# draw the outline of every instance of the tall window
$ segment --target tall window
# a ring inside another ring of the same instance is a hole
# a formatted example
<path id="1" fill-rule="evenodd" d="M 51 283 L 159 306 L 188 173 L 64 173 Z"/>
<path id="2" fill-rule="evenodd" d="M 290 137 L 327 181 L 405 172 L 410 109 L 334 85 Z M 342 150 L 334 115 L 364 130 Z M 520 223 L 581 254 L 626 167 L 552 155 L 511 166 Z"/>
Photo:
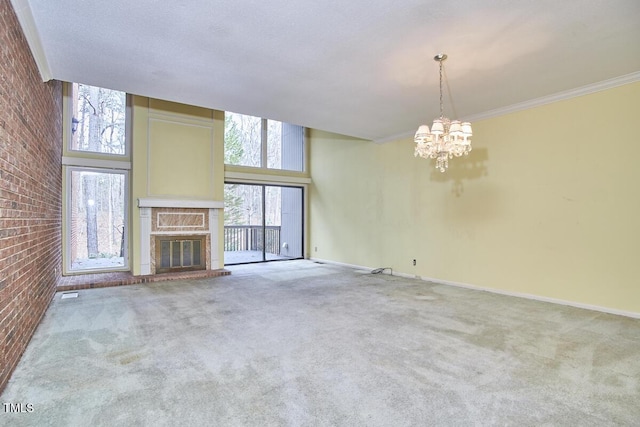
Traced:
<path id="1" fill-rule="evenodd" d="M 125 248 L 126 244 L 125 233 L 125 216 L 127 173 L 123 171 L 119 172 L 100 169 L 85 169 L 69 167 L 67 179 L 70 185 L 70 207 L 71 221 L 69 233 L 70 239 L 71 271 L 121 268 L 125 267 Z"/>
<path id="2" fill-rule="evenodd" d="M 127 213 L 128 209 L 128 180 L 130 165 L 128 160 L 126 119 L 127 115 L 126 93 L 118 91 L 75 83 L 68 85 L 66 118 L 69 129 L 69 139 L 63 162 L 66 182 L 65 225 L 66 242 L 65 253 L 65 272 L 70 273 L 103 271 L 128 269 Z"/>
<path id="3" fill-rule="evenodd" d="M 304 127 L 272 120 L 229 112 L 225 112 L 225 163 L 231 165 L 244 166 L 304 172 Z"/>

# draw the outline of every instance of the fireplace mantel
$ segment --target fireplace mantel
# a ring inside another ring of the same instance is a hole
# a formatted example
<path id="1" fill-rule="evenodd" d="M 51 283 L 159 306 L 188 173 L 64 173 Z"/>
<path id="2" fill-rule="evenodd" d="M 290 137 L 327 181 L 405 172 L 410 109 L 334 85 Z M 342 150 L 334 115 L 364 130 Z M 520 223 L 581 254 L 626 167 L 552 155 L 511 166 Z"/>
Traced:
<path id="1" fill-rule="evenodd" d="M 218 209 L 223 209 L 224 205 L 224 201 L 200 200 L 178 199 L 150 198 L 138 198 L 138 207 L 143 208 L 163 207 L 166 208 L 195 208 Z"/>

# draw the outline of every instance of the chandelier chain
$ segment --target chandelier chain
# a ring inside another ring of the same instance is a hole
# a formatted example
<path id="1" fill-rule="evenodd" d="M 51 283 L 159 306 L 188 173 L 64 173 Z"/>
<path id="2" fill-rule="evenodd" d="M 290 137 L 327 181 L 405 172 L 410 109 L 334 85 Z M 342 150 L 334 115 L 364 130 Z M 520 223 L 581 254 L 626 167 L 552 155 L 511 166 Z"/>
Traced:
<path id="1" fill-rule="evenodd" d="M 443 107 L 443 88 L 442 84 L 443 80 L 443 60 L 439 60 L 439 88 L 440 94 L 439 92 L 440 112 L 440 118 L 444 118 Z"/>

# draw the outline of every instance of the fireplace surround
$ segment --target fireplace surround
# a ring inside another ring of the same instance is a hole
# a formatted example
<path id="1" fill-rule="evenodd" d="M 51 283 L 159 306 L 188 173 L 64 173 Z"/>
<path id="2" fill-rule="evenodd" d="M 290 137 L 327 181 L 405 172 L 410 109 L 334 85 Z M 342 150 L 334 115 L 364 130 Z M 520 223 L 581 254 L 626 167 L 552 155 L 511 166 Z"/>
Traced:
<path id="1" fill-rule="evenodd" d="M 139 198 L 138 202 L 140 227 L 140 244 L 141 275 L 149 275 L 171 271 L 183 271 L 193 269 L 201 269 L 214 270 L 222 268 L 218 253 L 218 222 L 224 203 L 220 201 Z M 163 262 L 163 247 L 157 248 L 157 243 L 174 252 L 168 258 L 165 250 L 165 257 Z M 192 259 L 196 248 L 199 255 L 197 260 Z M 170 265 L 167 269 L 167 259 Z M 196 260 L 198 265 L 193 265 Z"/>

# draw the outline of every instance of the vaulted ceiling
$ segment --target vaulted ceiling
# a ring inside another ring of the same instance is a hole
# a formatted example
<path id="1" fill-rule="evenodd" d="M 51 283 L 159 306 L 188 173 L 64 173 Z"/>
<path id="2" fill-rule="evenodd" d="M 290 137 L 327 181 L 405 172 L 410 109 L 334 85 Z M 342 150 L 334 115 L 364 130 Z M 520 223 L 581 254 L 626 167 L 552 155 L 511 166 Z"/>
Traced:
<path id="1" fill-rule="evenodd" d="M 438 116 L 438 64 L 431 58 L 440 51 L 448 54 L 445 70 L 452 102 L 445 96 L 446 115 L 474 120 L 547 99 L 585 87 L 601 87 L 640 80 L 640 0 L 461 0 L 443 1 L 421 0 L 327 0 L 323 1 L 251 0 L 120 0 L 98 1 L 58 0 L 12 0 L 44 80 L 52 78 L 121 90 L 131 93 L 217 109 L 255 115 L 362 138 L 381 141 L 411 134 L 418 125 Z"/>

